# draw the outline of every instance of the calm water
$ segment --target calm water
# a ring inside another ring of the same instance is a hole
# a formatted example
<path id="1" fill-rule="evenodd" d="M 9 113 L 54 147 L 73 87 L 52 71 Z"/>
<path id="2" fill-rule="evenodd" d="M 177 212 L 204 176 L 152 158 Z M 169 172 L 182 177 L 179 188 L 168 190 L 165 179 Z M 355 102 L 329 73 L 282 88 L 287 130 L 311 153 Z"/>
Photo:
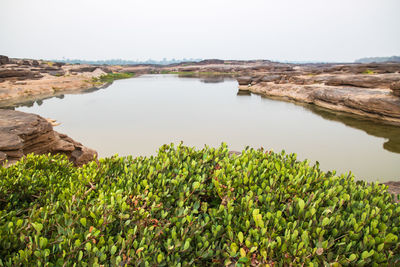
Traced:
<path id="1" fill-rule="evenodd" d="M 385 181 L 392 180 L 400 180 L 400 127 L 391 127 L 364 120 L 355 119 L 348 115 L 331 113 L 312 106 L 302 106 L 287 102 L 268 99 L 257 95 L 239 95 L 237 81 L 227 79 L 206 81 L 194 78 L 181 78 L 171 75 L 148 75 L 137 78 L 116 81 L 110 87 L 90 93 L 78 95 L 66 95 L 63 99 L 57 98 L 48 99 L 28 107 L 20 107 L 16 110 L 35 113 L 44 117 L 57 119 L 61 124 L 55 130 L 65 133 L 89 147 L 96 149 L 101 157 L 115 155 L 147 155 L 154 154 L 159 146 L 166 143 L 183 141 L 185 145 L 201 147 L 205 144 L 217 147 L 222 141 L 227 142 L 231 150 L 241 151 L 247 145 L 257 148 L 262 146 L 267 149 L 297 153 L 299 159 L 309 159 L 312 164 L 318 159 L 323 170 L 335 169 L 341 173 L 351 171 L 360 179 Z"/>

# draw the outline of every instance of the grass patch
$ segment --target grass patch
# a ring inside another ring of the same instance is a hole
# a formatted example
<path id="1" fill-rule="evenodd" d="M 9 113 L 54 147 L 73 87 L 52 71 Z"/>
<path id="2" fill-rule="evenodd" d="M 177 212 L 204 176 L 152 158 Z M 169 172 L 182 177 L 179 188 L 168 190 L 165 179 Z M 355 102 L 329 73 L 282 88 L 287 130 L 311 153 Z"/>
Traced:
<path id="1" fill-rule="evenodd" d="M 355 181 L 351 175 L 336 176 L 334 172 L 323 173 L 317 165 L 311 167 L 307 161 L 298 161 L 295 154 L 276 153 L 269 151 L 246 149 L 239 155 L 230 155 L 228 147 L 224 144 L 218 148 L 195 149 L 181 145 L 163 145 L 154 157 L 111 157 L 76 168 L 63 156 L 30 155 L 8 168 L 0 167 L 0 266 L 71 266 L 78 261 L 80 266 L 233 266 L 343 266 L 399 266 L 400 204 L 394 202 L 385 185 Z"/>
<path id="2" fill-rule="evenodd" d="M 93 83 L 101 83 L 99 84 L 106 83 L 110 83 L 114 81 L 114 80 L 125 79 L 134 77 L 135 74 L 133 73 L 107 73 L 109 74 L 102 75 L 99 77 L 93 77 L 92 80 Z"/>
<path id="3" fill-rule="evenodd" d="M 372 70 L 368 69 L 367 69 L 366 70 L 362 72 L 362 74 L 366 74 L 371 75 L 376 73 Z"/>

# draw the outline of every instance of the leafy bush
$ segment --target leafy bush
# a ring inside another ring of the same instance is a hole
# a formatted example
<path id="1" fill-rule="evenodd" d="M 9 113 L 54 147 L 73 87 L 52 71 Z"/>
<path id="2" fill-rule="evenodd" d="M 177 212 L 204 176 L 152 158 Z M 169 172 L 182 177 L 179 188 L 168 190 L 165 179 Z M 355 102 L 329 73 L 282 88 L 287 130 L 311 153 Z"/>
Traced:
<path id="1" fill-rule="evenodd" d="M 162 146 L 156 156 L 132 158 L 114 157 L 91 163 L 81 168 L 75 168 L 62 156 L 28 156 L 15 165 L 0 170 L 0 265 L 9 266 L 47 265 L 52 266 L 71 266 L 75 263 L 84 266 L 115 265 L 158 266 L 261 265 L 299 265 L 303 263 L 307 266 L 340 265 L 379 266 L 399 263 L 400 206 L 386 190 L 386 186 L 375 183 L 355 182 L 353 177 L 321 172 L 318 166 L 309 166 L 307 161 L 299 162 L 294 154 L 277 153 L 260 150 L 246 149 L 239 155 L 230 155 L 225 144 L 216 149 L 206 147 L 202 150 L 172 144 Z"/>

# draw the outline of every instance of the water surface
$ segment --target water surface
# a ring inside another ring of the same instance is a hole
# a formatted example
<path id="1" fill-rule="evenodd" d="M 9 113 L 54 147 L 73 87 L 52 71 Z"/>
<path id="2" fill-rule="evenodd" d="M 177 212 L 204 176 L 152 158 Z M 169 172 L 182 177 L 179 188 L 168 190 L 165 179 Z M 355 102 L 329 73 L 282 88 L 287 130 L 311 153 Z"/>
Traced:
<path id="1" fill-rule="evenodd" d="M 276 151 L 284 150 L 289 153 L 296 153 L 299 159 L 309 159 L 312 164 L 317 160 L 323 170 L 336 170 L 340 173 L 352 171 L 358 179 L 386 181 L 391 180 L 400 180 L 400 127 L 387 126 L 341 113 L 334 113 L 308 105 L 298 105 L 288 102 L 273 100 L 256 95 L 238 93 L 238 86 L 236 80 L 224 79 L 212 79 L 182 78 L 172 75 L 147 75 L 136 78 L 116 81 L 108 88 L 81 95 L 65 95 L 65 97 L 48 99 L 28 107 L 20 107 L 16 110 L 36 113 L 44 117 L 57 119 L 61 124 L 54 129 L 60 132 L 65 133 L 89 147 L 96 149 L 101 157 L 116 155 L 154 155 L 160 145 L 167 143 L 183 141 L 185 145 L 202 148 L 206 144 L 210 146 L 218 146 L 222 141 L 227 142 L 231 150 L 240 151 L 247 145 L 257 148 L 262 147 Z"/>

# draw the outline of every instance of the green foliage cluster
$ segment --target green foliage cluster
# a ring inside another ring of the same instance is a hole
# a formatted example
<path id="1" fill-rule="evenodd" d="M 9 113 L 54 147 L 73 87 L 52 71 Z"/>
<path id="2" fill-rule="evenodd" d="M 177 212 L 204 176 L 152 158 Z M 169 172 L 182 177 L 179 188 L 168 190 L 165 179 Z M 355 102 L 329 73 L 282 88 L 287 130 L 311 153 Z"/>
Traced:
<path id="1" fill-rule="evenodd" d="M 318 165 L 310 166 L 307 161 L 297 161 L 295 154 L 276 153 L 262 150 L 246 149 L 239 155 L 230 155 L 225 143 L 218 148 L 205 147 L 201 150 L 173 144 L 162 146 L 155 157 L 111 157 L 76 168 L 63 156 L 29 156 L 12 166 L 0 169 L 0 266 L 71 266 L 75 263 L 84 266 L 133 266 L 222 266 L 292 265 L 319 266 L 375 266 L 399 264 L 400 206 L 386 190 L 386 186 L 375 183 L 355 182 L 352 176 L 338 176 L 320 171 Z"/>
<path id="2" fill-rule="evenodd" d="M 109 73 L 107 74 L 99 76 L 101 77 L 96 77 L 92 78 L 92 82 L 95 83 L 110 83 L 114 81 L 114 80 L 132 78 L 136 74 L 132 73 Z"/>

